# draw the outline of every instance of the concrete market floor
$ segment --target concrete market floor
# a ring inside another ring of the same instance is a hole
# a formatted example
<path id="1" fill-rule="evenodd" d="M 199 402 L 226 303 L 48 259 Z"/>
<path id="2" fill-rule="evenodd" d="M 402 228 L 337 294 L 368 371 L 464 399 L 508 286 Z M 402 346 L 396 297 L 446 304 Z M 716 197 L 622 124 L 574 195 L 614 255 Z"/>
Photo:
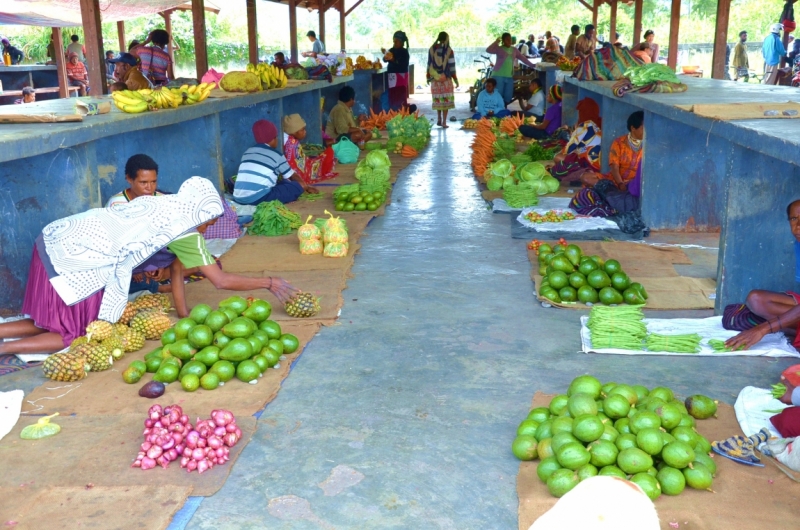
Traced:
<path id="1" fill-rule="evenodd" d="M 508 215 L 488 212 L 469 165 L 471 136 L 453 123 L 448 131 L 434 128 L 431 144 L 400 176 L 385 216 L 375 219 L 367 230 L 346 291 L 340 319 L 335 326 L 323 328 L 303 352 L 276 399 L 268 405 L 259 419 L 257 432 L 234 466 L 224 487 L 212 498 L 192 499 L 173 522 L 172 529 L 505 529 L 517 529 L 516 475 L 519 463 L 509 451 L 518 424 L 526 416 L 534 392 L 561 393 L 573 377 L 589 372 L 604 381 L 670 386 L 680 395 L 702 392 L 730 404 L 745 385 L 769 386 L 792 361 L 755 358 L 634 357 L 579 354 L 579 317 L 584 312 L 543 308 L 534 298 L 524 240 L 511 239 Z M 716 277 L 716 234 L 653 234 L 649 241 L 700 245 L 707 249 L 686 249 L 694 264 L 680 270 L 686 275 Z M 0 378 L 0 390 L 20 388 L 30 391 L 33 369 Z M 659 316 L 708 316 L 710 312 L 658 312 Z"/>

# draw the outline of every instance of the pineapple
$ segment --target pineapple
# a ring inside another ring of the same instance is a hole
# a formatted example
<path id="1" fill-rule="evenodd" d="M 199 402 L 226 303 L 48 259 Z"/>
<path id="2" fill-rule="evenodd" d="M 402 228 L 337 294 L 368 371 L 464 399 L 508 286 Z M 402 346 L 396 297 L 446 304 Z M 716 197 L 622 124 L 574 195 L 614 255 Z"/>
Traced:
<path id="1" fill-rule="evenodd" d="M 95 320 L 86 327 L 86 334 L 90 342 L 91 341 L 101 342 L 111 337 L 114 330 L 113 325 L 109 322 L 101 320 Z"/>
<path id="2" fill-rule="evenodd" d="M 132 303 L 138 310 L 149 309 L 163 309 L 167 311 L 171 309 L 171 305 L 169 297 L 164 294 L 147 294 L 139 297 Z"/>
<path id="3" fill-rule="evenodd" d="M 163 332 L 167 330 L 171 325 L 169 318 L 163 310 L 157 309 L 145 311 L 139 312 L 131 321 L 130 328 L 143 334 L 147 340 L 156 340 L 160 338 Z"/>
<path id="4" fill-rule="evenodd" d="M 113 359 L 111 353 L 107 348 L 100 344 L 90 344 L 79 346 L 74 353 L 83 357 L 89 367 L 89 371 L 96 372 L 103 371 L 109 369 L 113 363 Z"/>
<path id="5" fill-rule="evenodd" d="M 116 333 L 100 343 L 103 347 L 109 351 L 116 349 L 123 349 L 122 341 L 121 337 Z"/>
<path id="6" fill-rule="evenodd" d="M 137 351 L 144 347 L 145 341 L 145 334 L 130 328 L 127 328 L 124 334 L 120 334 L 121 346 L 124 352 L 128 353 Z"/>
<path id="7" fill-rule="evenodd" d="M 89 343 L 89 340 L 87 336 L 80 336 L 73 340 L 69 347 L 69 352 L 74 352 L 75 349 L 79 346 Z"/>
<path id="8" fill-rule="evenodd" d="M 44 361 L 43 366 L 44 375 L 52 380 L 66 382 L 74 382 L 86 377 L 88 367 L 84 358 L 80 355 L 73 353 L 60 353 L 51 355 Z"/>
<path id="9" fill-rule="evenodd" d="M 127 324 L 123 324 L 118 322 L 118 323 L 114 324 L 113 326 L 114 330 L 114 334 L 118 336 L 122 336 L 123 335 L 130 329 Z"/>
<path id="10" fill-rule="evenodd" d="M 315 297 L 310 293 L 304 292 L 300 292 L 286 302 L 284 309 L 289 316 L 299 318 L 307 318 L 316 315 L 320 310 L 319 298 Z"/>
<path id="11" fill-rule="evenodd" d="M 133 317 L 137 314 L 140 309 L 136 305 L 132 303 L 128 302 L 125 307 L 122 314 L 119 319 L 118 324 L 124 325 L 128 325 Z"/>

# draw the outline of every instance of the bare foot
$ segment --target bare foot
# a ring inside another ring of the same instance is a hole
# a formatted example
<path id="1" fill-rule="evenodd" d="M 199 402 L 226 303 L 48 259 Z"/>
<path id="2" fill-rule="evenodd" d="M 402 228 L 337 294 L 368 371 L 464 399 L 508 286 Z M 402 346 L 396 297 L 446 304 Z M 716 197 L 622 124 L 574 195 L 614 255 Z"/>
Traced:
<path id="1" fill-rule="evenodd" d="M 445 124 L 443 124 L 442 123 L 441 128 L 445 129 L 449 128 L 449 126 Z"/>

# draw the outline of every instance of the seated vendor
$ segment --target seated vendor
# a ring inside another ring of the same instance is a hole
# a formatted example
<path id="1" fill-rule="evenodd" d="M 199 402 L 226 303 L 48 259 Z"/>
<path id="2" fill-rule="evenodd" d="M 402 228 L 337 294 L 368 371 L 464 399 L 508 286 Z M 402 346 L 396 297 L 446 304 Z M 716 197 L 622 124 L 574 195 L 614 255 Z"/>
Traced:
<path id="1" fill-rule="evenodd" d="M 485 81 L 485 88 L 478 94 L 476 107 L 478 112 L 471 119 L 491 118 L 495 117 L 500 118 L 510 116 L 511 113 L 507 110 L 502 96 L 496 90 L 497 82 L 494 78 L 490 78 Z"/>
<path id="2" fill-rule="evenodd" d="M 520 103 L 525 116 L 532 116 L 538 121 L 542 121 L 544 114 L 545 97 L 542 88 L 541 79 L 535 78 L 531 80 L 529 87 L 529 95 L 526 101 Z"/>
<path id="3" fill-rule="evenodd" d="M 723 327 L 742 332 L 725 342 L 726 346 L 735 350 L 741 347 L 748 349 L 752 347 L 768 334 L 781 331 L 789 335 L 794 335 L 794 347 L 800 348 L 800 333 L 795 334 L 800 323 L 800 295 L 791 291 L 777 292 L 762 290 L 753 290 L 747 296 L 745 304 L 726 307 L 723 316 Z M 796 200 L 787 205 L 787 215 L 791 232 L 795 239 L 794 249 L 797 262 L 795 278 L 800 283 L 800 200 Z"/>
<path id="4" fill-rule="evenodd" d="M 128 90 L 138 90 L 152 87 L 140 70 L 139 61 L 136 57 L 129 53 L 121 53 L 117 58 L 111 59 L 107 61 L 115 65 L 114 76 L 118 81 L 124 83 Z"/>
<path id="5" fill-rule="evenodd" d="M 125 167 L 125 177 L 129 187 L 121 192 L 111 197 L 105 207 L 110 207 L 115 204 L 129 202 L 138 197 L 143 196 L 150 196 L 163 195 L 157 189 L 158 169 L 158 165 L 150 156 L 143 154 L 137 154 L 130 157 L 127 161 Z"/>
<path id="6" fill-rule="evenodd" d="M 31 318 L 0 324 L 0 339 L 21 339 L 0 342 L 0 354 L 33 353 L 51 353 L 69 346 L 74 339 L 85 334 L 86 325 L 95 320 L 118 322 L 128 300 L 129 289 L 126 280 L 137 267 L 154 256 L 164 243 L 176 256 L 170 265 L 173 277 L 182 277 L 184 266 L 198 266 L 217 289 L 240 291 L 267 289 L 283 303 L 297 290 L 280 278 L 240 276 L 224 272 L 213 262 L 200 233 L 224 212 L 219 194 L 210 181 L 200 177 L 193 177 L 184 182 L 177 194 L 140 198 L 134 203 L 118 204 L 112 209 L 104 208 L 92 209 L 51 223 L 45 227 L 34 245 L 22 311 Z M 189 314 L 182 282 L 174 282 L 172 293 L 177 316 L 182 318 Z"/>
<path id="7" fill-rule="evenodd" d="M 548 138 L 555 134 L 556 130 L 561 127 L 562 121 L 562 88 L 558 85 L 554 85 L 550 88 L 547 100 L 549 106 L 541 123 L 534 125 L 524 125 L 519 127 L 520 132 L 524 137 L 540 140 Z"/>
<path id="8" fill-rule="evenodd" d="M 16 104 L 23 104 L 32 103 L 36 101 L 36 95 L 35 90 L 31 87 L 24 87 L 22 90 L 22 98 L 18 99 L 13 102 Z"/>
<path id="9" fill-rule="evenodd" d="M 278 131 L 274 124 L 266 120 L 258 120 L 252 127 L 256 145 L 247 149 L 244 153 L 239 167 L 233 193 L 234 200 L 240 204 L 254 205 L 264 202 L 278 200 L 283 203 L 289 203 L 297 200 L 308 186 L 292 170 L 282 151 L 278 149 Z"/>
<path id="10" fill-rule="evenodd" d="M 282 52 L 278 52 L 274 54 L 274 59 L 272 63 L 271 64 L 276 67 L 282 68 L 286 66 L 287 65 L 285 57 L 285 54 Z"/>
<path id="11" fill-rule="evenodd" d="M 609 153 L 609 171 L 606 175 L 598 172 L 585 172 L 581 177 L 582 184 L 587 187 L 593 187 L 601 180 L 609 180 L 619 189 L 624 191 L 631 180 L 635 177 L 643 152 L 644 120 L 644 111 L 635 111 L 628 117 L 627 124 L 628 134 L 615 139 L 611 145 Z"/>
<path id="12" fill-rule="evenodd" d="M 307 156 L 304 152 L 301 142 L 306 138 L 306 123 L 298 113 L 283 117 L 283 129 L 285 138 L 284 153 L 290 167 L 301 180 L 309 186 L 314 183 L 334 178 L 339 175 L 333 171 L 335 164 L 335 157 L 332 147 L 327 147 L 319 156 Z M 314 188 L 308 188 L 309 193 L 318 193 Z"/>
<path id="13" fill-rule="evenodd" d="M 352 87 L 346 86 L 339 91 L 339 101 L 330 112 L 325 130 L 328 136 L 336 141 L 343 137 L 347 137 L 352 141 L 356 143 L 368 142 L 372 137 L 372 133 L 364 129 L 358 127 L 352 109 L 355 104 L 355 91 Z"/>
<path id="14" fill-rule="evenodd" d="M 652 62 L 651 55 L 652 57 L 652 52 L 650 48 L 650 44 L 647 42 L 643 42 L 635 47 L 631 54 L 632 55 L 640 60 L 645 64 L 649 64 Z"/>
<path id="15" fill-rule="evenodd" d="M 90 91 L 88 73 L 84 64 L 80 62 L 77 54 L 73 53 L 68 53 L 68 61 L 65 67 L 68 79 L 69 86 L 78 87 L 80 96 L 86 96 Z"/>
<path id="16" fill-rule="evenodd" d="M 575 106 L 578 113 L 578 123 L 572 132 L 567 143 L 554 158 L 555 164 L 550 170 L 552 176 L 570 183 L 570 185 L 581 185 L 580 178 L 584 171 L 600 171 L 601 151 L 602 136 L 600 127 L 601 121 L 598 104 L 590 98 L 584 98 Z"/>

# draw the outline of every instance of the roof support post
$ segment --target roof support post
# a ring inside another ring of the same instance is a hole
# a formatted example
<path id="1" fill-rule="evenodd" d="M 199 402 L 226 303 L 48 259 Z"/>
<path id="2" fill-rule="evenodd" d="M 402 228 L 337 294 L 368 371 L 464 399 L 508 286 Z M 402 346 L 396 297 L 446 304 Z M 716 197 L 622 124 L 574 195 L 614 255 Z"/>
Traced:
<path id="1" fill-rule="evenodd" d="M 592 24 L 595 28 L 595 32 L 597 30 L 597 26 L 598 16 L 599 5 L 601 4 L 602 0 L 594 0 L 593 4 L 592 19 Z"/>
<path id="2" fill-rule="evenodd" d="M 612 45 L 616 43 L 616 37 L 617 15 L 617 0 L 610 0 L 610 30 L 609 41 Z"/>
<path id="3" fill-rule="evenodd" d="M 161 13 L 165 21 L 165 29 L 169 35 L 169 38 L 167 50 L 170 57 L 171 62 L 174 68 L 175 63 L 175 59 L 174 54 L 175 50 L 173 45 L 174 39 L 172 34 L 171 15 L 174 10 L 168 10 Z"/>
<path id="4" fill-rule="evenodd" d="M 259 60 L 258 37 L 256 0 L 246 0 L 248 34 L 249 56 L 249 62 L 253 64 L 257 64 Z"/>
<path id="5" fill-rule="evenodd" d="M 346 23 L 345 4 L 345 0 L 340 0 L 339 6 L 340 18 L 340 51 L 344 52 L 346 49 Z"/>
<path id="6" fill-rule="evenodd" d="M 297 12 L 296 8 L 297 4 L 297 0 L 288 0 L 289 16 L 290 46 L 290 50 L 292 62 L 298 62 L 299 53 L 298 52 L 297 17 Z"/>
<path id="7" fill-rule="evenodd" d="M 107 93 L 107 87 L 104 61 L 101 20 L 101 13 L 98 0 L 80 0 L 82 23 L 85 39 L 86 57 L 89 80 L 89 85 L 92 90 L 92 95 L 101 95 Z"/>
<path id="8" fill-rule="evenodd" d="M 642 27 L 643 0 L 635 0 L 634 17 L 633 35 L 632 46 L 636 46 L 636 45 L 641 43 Z"/>
<path id="9" fill-rule="evenodd" d="M 672 0 L 670 23 L 670 31 L 668 57 L 668 66 L 675 69 L 677 65 L 679 30 L 680 22 L 681 0 Z"/>
<path id="10" fill-rule="evenodd" d="M 724 79 L 725 75 L 725 60 L 727 53 L 727 37 L 728 31 L 731 0 L 718 0 L 715 35 L 712 64 L 712 72 L 711 77 L 715 79 Z"/>
<path id="11" fill-rule="evenodd" d="M 209 67 L 206 43 L 205 10 L 204 0 L 192 0 L 193 27 L 195 51 L 197 79 L 201 79 L 204 74 L 208 71 Z"/>
<path id="12" fill-rule="evenodd" d="M 319 13 L 319 33 L 318 37 L 324 44 L 326 41 L 326 35 L 325 16 L 326 10 L 322 2 L 320 2 Z"/>
<path id="13" fill-rule="evenodd" d="M 117 21 L 117 27 L 119 46 L 119 50 L 121 54 L 127 52 L 126 40 L 125 35 L 125 25 L 124 21 Z"/>
<path id="14" fill-rule="evenodd" d="M 56 63 L 60 98 L 65 98 L 69 97 L 68 84 L 65 63 L 66 65 L 63 40 L 60 27 L 52 27 L 52 36 L 55 53 L 54 59 Z"/>

